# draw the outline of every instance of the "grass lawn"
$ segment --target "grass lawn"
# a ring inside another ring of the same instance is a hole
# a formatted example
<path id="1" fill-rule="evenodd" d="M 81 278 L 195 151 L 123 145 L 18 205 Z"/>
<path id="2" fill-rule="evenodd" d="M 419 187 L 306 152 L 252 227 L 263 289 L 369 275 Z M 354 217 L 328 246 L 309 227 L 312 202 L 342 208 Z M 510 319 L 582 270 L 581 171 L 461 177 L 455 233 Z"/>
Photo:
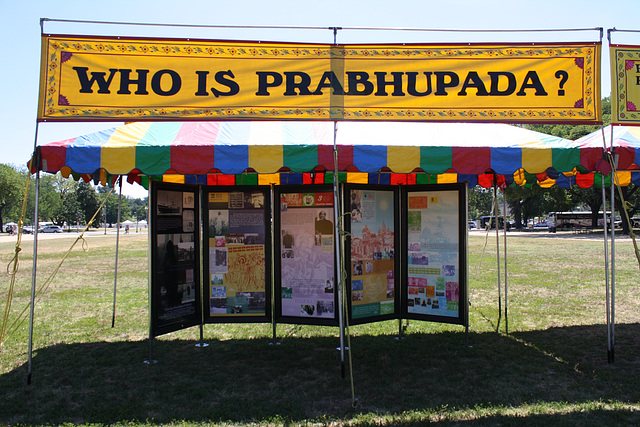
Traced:
<path id="1" fill-rule="evenodd" d="M 112 329 L 113 275 L 116 236 L 96 234 L 87 237 L 87 252 L 78 244 L 36 306 L 32 385 L 26 383 L 28 320 L 14 328 L 0 352 L 0 425 L 53 425 L 68 424 L 141 426 L 150 425 L 390 425 L 419 426 L 430 422 L 445 425 L 640 425 L 640 383 L 639 268 L 630 240 L 616 241 L 616 363 L 607 364 L 603 240 L 548 233 L 508 234 L 508 335 L 503 314 L 499 322 L 495 234 L 486 241 L 481 233 L 470 236 L 470 333 L 467 338 L 461 326 L 412 321 L 406 324 L 405 339 L 397 340 L 398 320 L 351 327 L 352 375 L 357 406 L 353 408 L 350 375 L 342 379 L 337 328 L 280 324 L 277 329 L 281 345 L 271 345 L 272 327 L 268 324 L 205 324 L 204 337 L 209 346 L 199 349 L 199 327 L 158 337 L 154 342 L 155 365 L 142 363 L 148 356 L 147 234 L 121 235 L 116 322 Z M 14 321 L 29 301 L 33 238 L 24 238 L 10 321 Z M 42 284 L 76 237 L 72 235 L 39 240 L 38 284 Z M 15 240 L 0 242 L 0 257 L 6 267 L 14 252 Z M 0 289 L 0 309 L 3 314 L 10 277 L 5 272 Z"/>

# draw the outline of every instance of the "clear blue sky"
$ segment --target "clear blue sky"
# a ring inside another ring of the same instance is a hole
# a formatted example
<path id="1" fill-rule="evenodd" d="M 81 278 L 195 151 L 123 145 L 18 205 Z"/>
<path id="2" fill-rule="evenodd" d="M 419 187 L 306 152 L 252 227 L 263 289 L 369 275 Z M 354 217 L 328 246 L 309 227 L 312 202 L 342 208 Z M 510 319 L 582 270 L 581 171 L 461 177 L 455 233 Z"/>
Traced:
<path id="1" fill-rule="evenodd" d="M 195 1 L 137 0 L 114 0 L 97 2 L 62 0 L 28 0 L 24 1 L 0 0 L 0 31 L 3 51 L 0 69 L 0 121 L 3 131 L 0 137 L 0 163 L 24 165 L 33 151 L 35 135 L 40 61 L 40 18 L 68 20 L 211 25 L 255 26 L 280 26 L 408 28 L 471 30 L 550 29 L 604 28 L 602 72 L 602 96 L 610 95 L 610 81 L 606 29 L 639 30 L 639 0 L 540 0 L 532 1 L 510 0 L 445 0 L 384 1 L 326 0 L 321 2 L 273 0 L 242 1 L 200 0 Z M 46 33 L 69 34 L 181 37 L 247 40 L 268 40 L 330 43 L 334 39 L 330 30 L 274 30 L 218 29 L 118 26 L 48 22 L 44 28 Z M 600 35 L 595 31 L 571 33 L 481 33 L 345 30 L 338 33 L 338 43 L 369 42 L 467 42 L 518 41 L 528 42 L 547 41 L 597 41 Z M 60 140 L 112 127 L 111 124 L 46 123 L 38 127 L 38 144 Z M 615 32 L 611 42 L 640 45 L 640 34 Z M 128 194 L 140 196 L 141 192 L 128 189 Z"/>

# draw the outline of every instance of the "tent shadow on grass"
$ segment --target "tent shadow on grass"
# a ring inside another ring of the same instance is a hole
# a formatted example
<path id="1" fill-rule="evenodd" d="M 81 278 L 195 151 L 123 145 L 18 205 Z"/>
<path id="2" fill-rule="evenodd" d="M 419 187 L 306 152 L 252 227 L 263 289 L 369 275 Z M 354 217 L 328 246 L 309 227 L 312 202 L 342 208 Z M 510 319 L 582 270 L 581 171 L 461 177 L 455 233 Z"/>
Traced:
<path id="1" fill-rule="evenodd" d="M 392 336 L 355 335 L 352 339 L 355 391 L 359 404 L 352 410 L 349 378 L 341 379 L 336 337 L 285 338 L 279 346 L 270 346 L 267 339 L 212 341 L 208 348 L 195 348 L 196 341 L 160 339 L 154 343 L 154 356 L 160 362 L 149 366 L 142 362 L 148 355 L 148 343 L 143 341 L 59 345 L 38 349 L 34 358 L 33 385 L 26 385 L 26 370 L 24 366 L 0 376 L 0 424 L 28 424 L 152 422 L 159 423 L 175 420 L 197 423 L 220 422 L 299 422 L 310 419 L 323 420 L 352 419 L 360 414 L 363 423 L 370 417 L 387 417 L 393 425 L 422 425 L 430 419 L 472 424 L 521 423 L 581 424 L 587 419 L 620 424 L 640 423 L 640 324 L 624 324 L 617 327 L 616 363 L 607 365 L 604 325 L 575 326 L 501 335 L 494 333 L 472 333 L 469 338 L 470 348 L 466 348 L 464 333 L 411 334 L 411 325 L 405 339 L 397 340 Z"/>

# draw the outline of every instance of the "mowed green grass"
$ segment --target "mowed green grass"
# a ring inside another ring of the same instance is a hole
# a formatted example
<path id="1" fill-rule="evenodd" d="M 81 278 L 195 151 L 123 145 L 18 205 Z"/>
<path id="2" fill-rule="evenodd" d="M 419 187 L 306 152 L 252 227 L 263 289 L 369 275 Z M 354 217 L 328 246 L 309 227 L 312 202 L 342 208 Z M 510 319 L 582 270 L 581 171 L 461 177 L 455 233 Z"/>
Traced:
<path id="1" fill-rule="evenodd" d="M 353 368 L 342 378 L 337 328 L 278 324 L 278 345 L 273 345 L 271 324 L 209 324 L 204 327 L 205 348 L 198 348 L 199 328 L 192 328 L 157 338 L 153 346 L 154 365 L 142 363 L 150 358 L 146 234 L 121 235 L 115 328 L 111 326 L 114 282 L 115 235 L 88 235 L 86 251 L 77 245 L 36 306 L 32 385 L 27 385 L 28 320 L 12 331 L 0 353 L 0 425 L 49 425 L 72 424 L 101 425 L 396 425 L 419 426 L 430 422 L 445 425 L 640 425 L 640 304 L 639 268 L 630 240 L 616 241 L 616 329 L 615 364 L 607 363 L 603 240 L 537 233 L 529 235 L 508 234 L 508 300 L 501 278 L 501 304 L 508 309 L 508 335 L 505 314 L 499 316 L 495 234 L 469 237 L 470 331 L 467 337 L 462 326 L 403 320 L 404 339 L 397 339 L 400 326 L 397 320 L 350 327 Z M 73 235 L 39 241 L 38 285 L 42 285 L 72 243 Z M 9 324 L 25 308 L 30 296 L 32 243 L 25 237 Z M 14 252 L 15 242 L 0 243 L 0 258 L 6 266 Z M 0 295 L 3 312 L 10 277 L 5 272 Z"/>

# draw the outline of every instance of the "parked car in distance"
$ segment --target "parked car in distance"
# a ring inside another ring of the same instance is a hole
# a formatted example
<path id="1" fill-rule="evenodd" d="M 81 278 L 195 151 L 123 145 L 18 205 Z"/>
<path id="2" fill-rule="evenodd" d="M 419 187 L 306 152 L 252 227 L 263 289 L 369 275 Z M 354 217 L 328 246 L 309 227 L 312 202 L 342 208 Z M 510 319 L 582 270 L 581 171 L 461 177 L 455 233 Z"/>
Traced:
<path id="1" fill-rule="evenodd" d="M 23 234 L 34 234 L 34 230 L 33 227 L 29 226 L 23 226 L 22 230 Z"/>
<path id="2" fill-rule="evenodd" d="M 62 233 L 63 231 L 61 227 L 56 225 L 51 225 L 45 227 L 40 230 L 41 233 Z"/>
<path id="3" fill-rule="evenodd" d="M 475 221 L 468 221 L 468 227 L 469 229 L 473 229 L 477 228 Z"/>
<path id="4" fill-rule="evenodd" d="M 533 225 L 534 228 L 549 228 L 549 226 L 547 222 L 539 222 Z"/>

